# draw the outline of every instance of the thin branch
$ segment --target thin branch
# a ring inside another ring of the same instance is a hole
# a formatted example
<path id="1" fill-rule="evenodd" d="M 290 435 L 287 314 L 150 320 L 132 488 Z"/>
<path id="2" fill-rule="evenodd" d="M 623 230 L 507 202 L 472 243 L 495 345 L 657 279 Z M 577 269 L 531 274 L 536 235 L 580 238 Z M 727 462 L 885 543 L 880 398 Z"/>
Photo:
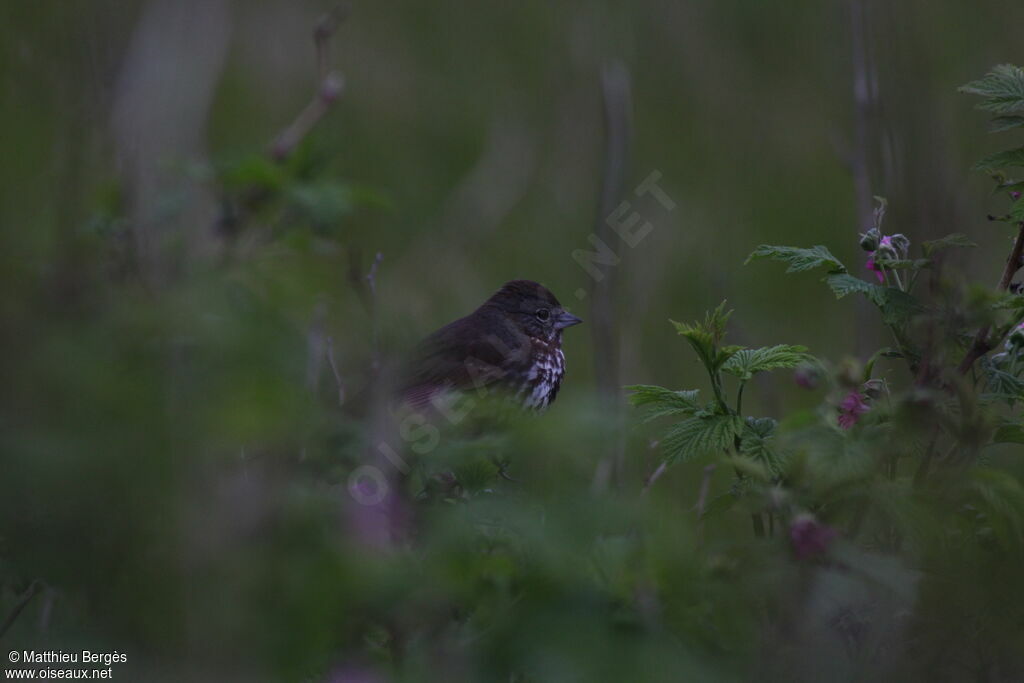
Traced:
<path id="1" fill-rule="evenodd" d="M 984 325 L 977 333 L 963 360 L 958 367 L 958 372 L 964 376 L 972 367 L 975 362 L 991 350 L 999 340 L 990 339 L 990 325 Z M 1018 225 L 1018 232 L 998 285 L 997 291 L 1007 291 L 1012 281 L 1013 277 L 1022 266 L 1022 253 L 1024 253 L 1024 222 Z"/>
<path id="2" fill-rule="evenodd" d="M 307 335 L 306 389 L 310 391 L 315 391 L 320 379 L 322 368 L 322 361 L 325 351 L 326 341 L 325 326 L 326 322 L 327 304 L 323 301 L 319 301 L 314 308 Z"/>
<path id="3" fill-rule="evenodd" d="M 695 508 L 697 512 L 698 519 L 702 518 L 704 514 L 712 476 L 715 471 L 717 466 L 714 464 L 709 464 L 704 468 L 702 482 L 699 490 L 698 499 Z"/>
<path id="4" fill-rule="evenodd" d="M 321 82 L 329 76 L 329 51 L 330 41 L 340 24 L 347 20 L 351 12 L 351 6 L 347 3 L 342 3 L 320 17 L 314 30 L 313 36 L 316 49 L 316 56 L 318 73 Z"/>
<path id="5" fill-rule="evenodd" d="M 271 147 L 270 154 L 277 161 L 284 161 L 310 132 L 321 119 L 330 111 L 331 107 L 341 94 L 344 86 L 344 79 L 340 74 L 332 72 L 322 80 L 320 87 L 311 101 L 299 114 L 293 122 L 278 135 Z"/>
<path id="6" fill-rule="evenodd" d="M 379 267 L 383 259 L 383 253 L 378 251 L 365 279 L 368 286 L 372 336 L 372 345 L 371 356 L 372 370 L 374 375 L 378 374 L 380 366 L 379 321 L 376 282 L 376 278 Z"/>
<path id="7" fill-rule="evenodd" d="M 335 379 L 337 390 L 339 406 L 343 406 L 345 401 L 346 395 L 345 386 L 335 360 L 333 336 L 327 336 L 326 341 L 326 353 L 329 364 Z"/>
<path id="8" fill-rule="evenodd" d="M 10 628 L 24 609 L 32 600 L 42 587 L 42 582 L 37 579 L 32 581 L 0 626 L 0 637 L 1 639 Z"/>
<path id="9" fill-rule="evenodd" d="M 653 484 L 663 475 L 667 468 L 667 461 L 663 460 L 645 479 L 641 492 L 641 496 L 646 495 Z"/>
<path id="10" fill-rule="evenodd" d="M 711 479 L 716 469 L 716 464 L 708 464 L 703 471 L 703 475 L 695 508 L 697 516 L 697 527 L 696 532 L 698 545 L 703 544 L 704 528 L 704 516 L 706 504 L 710 489 Z"/>
<path id="11" fill-rule="evenodd" d="M 330 41 L 340 24 L 349 17 L 349 8 L 347 3 L 336 7 L 320 18 L 313 32 L 318 74 L 320 85 L 311 100 L 290 125 L 280 132 L 271 146 L 270 153 L 273 159 L 280 162 L 286 159 L 330 110 L 342 93 L 344 86 L 344 78 L 340 73 L 328 70 Z"/>

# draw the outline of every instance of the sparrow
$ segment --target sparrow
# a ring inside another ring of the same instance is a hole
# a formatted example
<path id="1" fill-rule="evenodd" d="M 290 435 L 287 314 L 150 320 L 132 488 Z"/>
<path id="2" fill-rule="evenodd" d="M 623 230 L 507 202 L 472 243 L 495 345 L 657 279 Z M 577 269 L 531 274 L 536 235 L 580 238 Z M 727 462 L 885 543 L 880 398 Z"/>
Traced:
<path id="1" fill-rule="evenodd" d="M 514 280 L 505 284 L 472 313 L 448 324 L 429 335 L 418 346 L 400 388 L 401 399 L 414 409 L 426 408 L 437 395 L 451 391 L 501 394 L 525 410 L 543 412 L 555 400 L 565 373 L 565 358 L 561 343 L 563 329 L 584 322 L 567 311 L 550 291 L 538 283 L 527 280 Z"/>

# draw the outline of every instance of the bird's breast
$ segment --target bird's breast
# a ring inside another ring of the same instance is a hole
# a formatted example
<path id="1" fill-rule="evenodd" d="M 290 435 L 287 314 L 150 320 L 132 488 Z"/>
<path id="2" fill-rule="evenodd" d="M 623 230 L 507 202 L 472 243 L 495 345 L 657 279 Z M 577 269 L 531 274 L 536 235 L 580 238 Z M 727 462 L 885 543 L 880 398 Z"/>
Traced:
<path id="1" fill-rule="evenodd" d="M 550 342 L 542 339 L 532 338 L 531 343 L 532 348 L 531 361 L 516 393 L 516 398 L 521 401 L 523 408 L 541 411 L 545 410 L 557 395 L 565 370 L 565 357 L 560 345 L 557 341 Z"/>

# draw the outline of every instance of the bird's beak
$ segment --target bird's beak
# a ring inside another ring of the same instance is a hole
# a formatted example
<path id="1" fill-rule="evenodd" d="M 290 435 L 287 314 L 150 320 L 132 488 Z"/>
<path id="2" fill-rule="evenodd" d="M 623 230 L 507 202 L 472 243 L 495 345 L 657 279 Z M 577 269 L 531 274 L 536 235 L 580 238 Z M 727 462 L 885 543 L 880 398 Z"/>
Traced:
<path id="1" fill-rule="evenodd" d="M 565 311 L 561 311 L 555 318 L 555 329 L 560 330 L 583 322 L 583 320 Z"/>

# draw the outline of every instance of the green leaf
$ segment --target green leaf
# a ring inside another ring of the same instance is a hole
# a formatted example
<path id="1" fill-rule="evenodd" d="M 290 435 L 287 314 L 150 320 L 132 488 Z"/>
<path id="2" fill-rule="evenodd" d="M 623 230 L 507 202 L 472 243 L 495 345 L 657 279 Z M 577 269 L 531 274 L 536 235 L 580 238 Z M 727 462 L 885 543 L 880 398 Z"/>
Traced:
<path id="1" fill-rule="evenodd" d="M 876 285 L 844 273 L 828 275 L 825 279 L 838 299 L 853 293 L 862 293 L 880 309 L 886 324 L 899 324 L 924 310 L 924 306 L 913 296 L 897 288 Z"/>
<path id="2" fill-rule="evenodd" d="M 994 310 L 1015 310 L 1024 306 L 1024 296 L 1015 293 L 1003 292 L 991 302 L 990 307 Z"/>
<path id="3" fill-rule="evenodd" d="M 633 406 L 646 408 L 644 420 L 648 421 L 661 417 L 671 415 L 692 415 L 700 411 L 702 407 L 697 401 L 699 390 L 682 390 L 676 391 L 653 385 L 632 385 L 624 388 L 632 394 L 628 397 Z"/>
<path id="4" fill-rule="evenodd" d="M 943 249 L 955 247 L 975 247 L 978 245 L 960 233 L 955 233 L 936 240 L 925 241 L 923 244 L 925 255 L 929 256 L 935 252 Z"/>
<path id="5" fill-rule="evenodd" d="M 1017 548 L 1024 537 L 1024 523 L 1024 488 L 1014 476 L 1006 472 L 989 469 L 977 469 L 970 473 L 970 485 L 977 510 L 984 515 L 984 521 L 993 531 L 997 539 L 1007 548 Z"/>
<path id="6" fill-rule="evenodd" d="M 884 287 L 874 284 L 845 273 L 828 275 L 825 280 L 835 294 L 838 300 L 850 294 L 857 293 L 862 293 L 878 306 L 882 304 Z"/>
<path id="7" fill-rule="evenodd" d="M 739 501 L 742 494 L 739 490 L 730 490 L 715 497 L 708 503 L 703 512 L 700 518 L 704 518 L 724 513 L 732 508 Z"/>
<path id="8" fill-rule="evenodd" d="M 775 346 L 752 349 L 743 349 L 738 351 L 723 364 L 722 370 L 736 376 L 744 381 L 750 380 L 754 373 L 782 368 L 792 368 L 807 359 L 807 348 L 803 346 L 787 345 L 775 345 Z"/>
<path id="9" fill-rule="evenodd" d="M 987 373 L 987 380 L 986 393 L 991 394 L 995 394 L 1008 401 L 1020 400 L 1024 400 L 1024 381 L 1009 373 L 999 369 L 992 363 L 985 363 L 984 366 Z"/>
<path id="10" fill-rule="evenodd" d="M 282 190 L 287 178 L 287 174 L 283 168 L 262 154 L 247 157 L 236 162 L 225 165 L 221 173 L 220 180 L 227 189 L 262 189 L 270 191 Z"/>
<path id="11" fill-rule="evenodd" d="M 735 346 L 719 347 L 720 343 L 724 337 L 727 322 L 733 311 L 724 311 L 724 300 L 717 308 L 706 313 L 704 320 L 688 324 L 670 320 L 679 334 L 685 337 L 709 372 L 716 372 L 728 358 L 743 347 Z"/>
<path id="12" fill-rule="evenodd" d="M 740 451 L 743 455 L 760 462 L 770 471 L 773 476 L 778 476 L 781 472 L 782 463 L 781 459 L 773 447 L 773 439 L 778 423 L 773 418 L 761 418 L 747 417 L 741 435 L 741 444 Z"/>
<path id="13" fill-rule="evenodd" d="M 960 92 L 979 95 L 985 98 L 977 107 L 997 114 L 1006 114 L 1024 110 L 1024 70 L 1014 65 L 1008 64 L 1003 64 L 995 67 L 982 78 L 959 87 Z"/>
<path id="14" fill-rule="evenodd" d="M 1020 198 L 1012 204 L 1009 213 L 1010 218 L 1014 222 L 1024 222 L 1024 198 Z"/>
<path id="15" fill-rule="evenodd" d="M 1018 422 L 1008 422 L 999 426 L 996 430 L 992 438 L 992 443 L 1011 443 L 1024 444 L 1024 425 Z"/>
<path id="16" fill-rule="evenodd" d="M 1003 192 L 1024 191 L 1024 181 L 1020 181 L 1008 179 L 1003 172 L 996 172 L 991 175 L 996 181 L 996 185 L 991 193 L 996 194 Z"/>
<path id="17" fill-rule="evenodd" d="M 1020 116 L 996 116 L 990 122 L 990 132 L 994 133 L 1012 129 L 1017 127 L 1024 126 L 1024 117 Z"/>
<path id="18" fill-rule="evenodd" d="M 928 259 L 893 259 L 875 258 L 875 264 L 886 269 L 893 270 L 897 269 L 904 270 L 920 270 L 931 266 L 932 262 Z"/>
<path id="19" fill-rule="evenodd" d="M 714 415 L 705 417 L 693 417 L 679 423 L 670 429 L 663 438 L 662 445 L 666 454 L 666 460 L 670 463 L 691 459 L 712 452 L 720 451 L 732 445 L 736 436 L 743 427 L 744 423 L 740 417 L 732 415 Z"/>
<path id="20" fill-rule="evenodd" d="M 897 288 L 887 287 L 881 289 L 881 300 L 876 302 L 882 313 L 884 323 L 890 325 L 900 324 L 925 310 L 923 306 L 917 298 Z"/>
<path id="21" fill-rule="evenodd" d="M 974 170 L 978 170 L 991 171 L 1007 167 L 1024 167 L 1024 147 L 1004 151 L 989 155 L 978 161 L 973 167 Z"/>
<path id="22" fill-rule="evenodd" d="M 293 207 L 306 216 L 317 228 L 334 228 L 341 219 L 347 216 L 354 210 L 355 201 L 351 187 L 334 181 L 325 180 L 293 185 L 288 191 L 287 196 Z"/>
<path id="23" fill-rule="evenodd" d="M 846 270 L 842 263 L 824 246 L 818 245 L 808 248 L 803 248 L 788 246 L 760 245 L 748 257 L 745 264 L 762 259 L 770 259 L 783 262 L 788 264 L 787 273 L 800 272 L 820 267 L 826 267 L 831 270 L 842 271 Z"/>

